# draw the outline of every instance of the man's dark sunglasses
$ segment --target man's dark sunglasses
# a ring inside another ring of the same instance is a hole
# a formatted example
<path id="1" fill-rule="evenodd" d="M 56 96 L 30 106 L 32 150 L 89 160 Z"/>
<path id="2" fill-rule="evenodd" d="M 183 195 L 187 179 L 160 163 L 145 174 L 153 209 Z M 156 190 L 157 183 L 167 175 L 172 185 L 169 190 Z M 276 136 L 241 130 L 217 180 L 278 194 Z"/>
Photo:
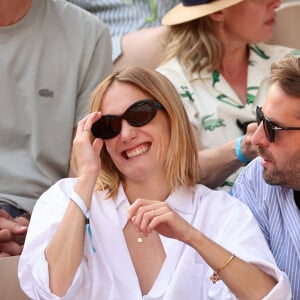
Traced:
<path id="1" fill-rule="evenodd" d="M 281 127 L 275 124 L 271 121 L 266 118 L 265 117 L 262 111 L 262 107 L 257 106 L 256 109 L 256 117 L 257 123 L 259 126 L 262 121 L 265 134 L 269 142 L 274 142 L 275 140 L 275 132 L 278 130 L 300 130 L 300 127 Z"/>
<path id="2" fill-rule="evenodd" d="M 158 101 L 150 99 L 145 99 L 137 102 L 133 104 L 121 115 L 104 115 L 96 122 L 92 126 L 92 132 L 95 138 L 110 139 L 117 136 L 121 131 L 122 123 L 123 118 L 132 126 L 136 127 L 140 127 L 145 125 L 151 121 L 156 115 L 157 111 L 163 108 L 163 107 Z"/>

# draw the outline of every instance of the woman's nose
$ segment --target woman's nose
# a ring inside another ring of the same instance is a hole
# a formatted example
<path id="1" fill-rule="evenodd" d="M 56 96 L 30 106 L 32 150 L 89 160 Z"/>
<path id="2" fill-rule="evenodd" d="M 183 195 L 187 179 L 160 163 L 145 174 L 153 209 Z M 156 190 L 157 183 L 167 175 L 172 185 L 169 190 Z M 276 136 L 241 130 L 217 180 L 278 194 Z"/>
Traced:
<path id="1" fill-rule="evenodd" d="M 127 142 L 131 140 L 137 136 L 137 131 L 135 127 L 129 124 L 126 120 L 122 120 L 122 126 L 121 130 L 120 135 L 124 142 Z"/>

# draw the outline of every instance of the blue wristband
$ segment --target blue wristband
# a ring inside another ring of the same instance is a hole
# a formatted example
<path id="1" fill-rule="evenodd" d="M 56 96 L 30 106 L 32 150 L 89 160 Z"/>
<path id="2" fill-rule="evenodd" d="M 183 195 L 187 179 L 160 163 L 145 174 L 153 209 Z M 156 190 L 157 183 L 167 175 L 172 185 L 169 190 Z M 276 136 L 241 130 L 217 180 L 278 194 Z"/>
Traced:
<path id="1" fill-rule="evenodd" d="M 240 137 L 236 139 L 235 148 L 235 152 L 237 157 L 239 161 L 245 164 L 250 162 L 252 160 L 247 158 L 246 158 L 243 153 L 241 147 L 242 140 L 244 136 L 240 136 Z"/>

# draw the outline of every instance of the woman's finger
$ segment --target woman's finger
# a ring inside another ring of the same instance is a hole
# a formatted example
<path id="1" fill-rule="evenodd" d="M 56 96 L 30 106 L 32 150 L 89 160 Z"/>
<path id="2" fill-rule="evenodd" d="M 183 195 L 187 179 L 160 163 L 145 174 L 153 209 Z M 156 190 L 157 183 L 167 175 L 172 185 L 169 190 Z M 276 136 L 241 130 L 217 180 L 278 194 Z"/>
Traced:
<path id="1" fill-rule="evenodd" d="M 141 199 L 137 199 L 131 206 L 128 211 L 128 219 L 132 220 L 132 217 L 136 217 L 133 219 L 135 219 L 134 223 L 139 226 L 140 223 L 142 219 L 144 213 L 153 209 L 155 209 L 160 205 L 164 203 L 160 201 Z"/>
<path id="2" fill-rule="evenodd" d="M 142 217 L 139 227 L 139 230 L 145 234 L 146 234 L 150 233 L 149 230 L 151 231 L 155 228 L 151 228 L 150 224 L 154 224 L 153 221 L 155 219 L 160 219 L 161 216 L 169 212 L 170 211 L 169 207 L 165 206 L 161 207 L 154 208 L 145 212 Z"/>
<path id="3" fill-rule="evenodd" d="M 100 119 L 101 115 L 101 112 L 94 112 L 90 114 L 89 114 L 84 125 L 84 129 L 85 133 L 87 131 L 90 133 L 92 126 L 96 121 Z"/>
<path id="4" fill-rule="evenodd" d="M 89 133 L 90 135 L 92 125 L 98 120 L 99 120 L 101 116 L 101 112 L 93 112 L 84 117 L 83 119 L 78 122 L 77 128 L 77 132 L 80 134 L 85 133 Z"/>

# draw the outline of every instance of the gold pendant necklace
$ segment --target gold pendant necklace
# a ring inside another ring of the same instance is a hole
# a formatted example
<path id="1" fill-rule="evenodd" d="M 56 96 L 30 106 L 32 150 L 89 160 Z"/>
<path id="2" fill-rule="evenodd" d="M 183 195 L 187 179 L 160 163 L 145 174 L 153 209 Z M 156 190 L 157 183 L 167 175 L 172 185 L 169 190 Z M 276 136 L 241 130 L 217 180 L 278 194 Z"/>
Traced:
<path id="1" fill-rule="evenodd" d="M 139 234 L 138 232 L 137 243 L 142 244 L 144 241 L 144 237 L 142 233 L 140 232 Z"/>

